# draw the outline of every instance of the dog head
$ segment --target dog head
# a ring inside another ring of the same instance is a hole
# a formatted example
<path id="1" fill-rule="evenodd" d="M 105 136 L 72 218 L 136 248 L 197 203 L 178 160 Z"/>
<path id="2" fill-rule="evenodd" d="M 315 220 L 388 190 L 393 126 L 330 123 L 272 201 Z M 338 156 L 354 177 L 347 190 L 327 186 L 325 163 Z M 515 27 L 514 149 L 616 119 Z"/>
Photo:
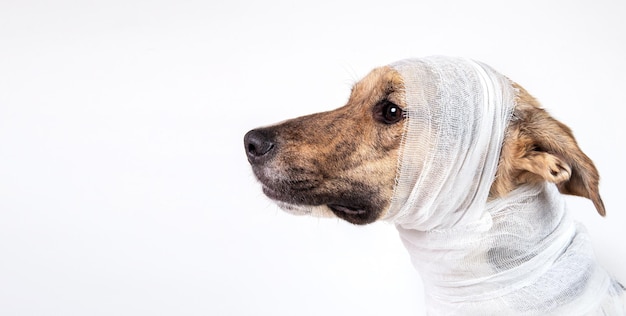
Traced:
<path id="1" fill-rule="evenodd" d="M 354 86 L 350 97 L 346 105 L 333 111 L 314 114 L 289 120 L 279 124 L 249 131 L 244 138 L 246 153 L 255 175 L 263 186 L 263 192 L 286 211 L 298 214 L 308 214 L 322 216 L 336 216 L 355 224 L 367 224 L 379 219 L 389 206 L 395 183 L 398 155 L 403 129 L 404 114 L 402 109 L 404 105 L 403 82 L 398 73 L 389 67 L 382 67 L 374 70 Z"/>
<path id="2" fill-rule="evenodd" d="M 409 108 L 407 103 L 406 78 L 394 67 L 387 66 L 375 69 L 355 85 L 346 105 L 335 110 L 296 118 L 274 125 L 249 131 L 244 138 L 246 154 L 256 176 L 263 186 L 263 192 L 285 210 L 292 213 L 322 216 L 336 216 L 354 224 L 367 224 L 386 217 L 398 198 L 397 188 L 401 170 L 398 166 L 402 160 Z M 515 85 L 515 107 L 511 112 L 511 123 L 495 148 L 496 154 L 502 153 L 497 162 L 497 170 L 483 180 L 489 182 L 489 199 L 501 197 L 523 184 L 549 181 L 557 184 L 562 193 L 578 195 L 592 199 L 600 214 L 604 215 L 604 208 L 598 193 L 598 175 L 592 162 L 578 147 L 569 129 L 561 123 L 553 119 L 520 87 Z M 416 159 L 427 156 L 438 147 L 436 140 L 423 139 L 424 145 L 409 153 Z M 438 119 L 427 113 L 418 113 L 429 120 Z"/>

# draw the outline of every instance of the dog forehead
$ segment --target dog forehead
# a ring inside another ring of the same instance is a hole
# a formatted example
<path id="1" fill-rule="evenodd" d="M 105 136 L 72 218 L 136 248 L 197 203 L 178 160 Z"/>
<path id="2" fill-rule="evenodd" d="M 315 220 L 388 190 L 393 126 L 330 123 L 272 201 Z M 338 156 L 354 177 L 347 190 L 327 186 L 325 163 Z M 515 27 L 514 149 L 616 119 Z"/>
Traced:
<path id="1" fill-rule="evenodd" d="M 349 103 L 374 103 L 379 101 L 387 96 L 391 95 L 399 102 L 402 98 L 398 95 L 404 92 L 404 83 L 402 77 L 398 71 L 389 66 L 383 66 L 374 69 L 352 87 Z"/>

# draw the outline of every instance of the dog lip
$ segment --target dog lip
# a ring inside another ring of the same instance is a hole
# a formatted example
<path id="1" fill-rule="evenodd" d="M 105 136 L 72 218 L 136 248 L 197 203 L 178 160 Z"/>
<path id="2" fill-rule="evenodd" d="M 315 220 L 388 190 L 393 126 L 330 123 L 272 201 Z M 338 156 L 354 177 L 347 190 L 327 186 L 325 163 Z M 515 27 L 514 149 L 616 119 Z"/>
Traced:
<path id="1" fill-rule="evenodd" d="M 262 189 L 263 193 L 269 198 L 273 200 L 292 204 L 301 205 L 308 205 L 311 203 L 306 203 L 305 199 L 297 198 L 300 196 L 288 190 L 276 188 L 263 184 Z"/>
<path id="2" fill-rule="evenodd" d="M 263 185 L 263 191 L 265 195 L 271 199 L 278 201 L 295 204 L 300 204 L 304 205 L 303 201 L 295 201 L 294 196 L 290 195 L 287 195 L 280 191 L 276 191 L 269 186 Z M 363 215 L 367 214 L 367 211 L 363 209 L 348 206 L 339 204 L 327 204 L 328 207 L 333 211 L 337 213 L 341 213 L 345 214 L 349 216 L 356 216 Z"/>
<path id="3" fill-rule="evenodd" d="M 366 211 L 361 209 L 357 209 L 341 205 L 333 204 L 328 204 L 328 207 L 332 210 L 336 212 L 340 212 L 345 213 L 351 215 L 361 215 L 366 213 Z"/>
<path id="4" fill-rule="evenodd" d="M 356 225 L 363 225 L 371 223 L 375 221 L 379 218 L 380 212 L 376 210 L 379 208 L 374 204 L 367 206 L 356 206 L 361 203 L 350 203 L 351 200 L 343 198 L 339 199 L 327 196 L 317 196 L 313 194 L 304 194 L 292 191 L 287 188 L 274 188 L 273 186 L 263 184 L 263 193 L 272 200 L 279 202 L 288 204 L 292 207 L 297 206 L 319 206 L 324 205 L 339 218 Z"/>

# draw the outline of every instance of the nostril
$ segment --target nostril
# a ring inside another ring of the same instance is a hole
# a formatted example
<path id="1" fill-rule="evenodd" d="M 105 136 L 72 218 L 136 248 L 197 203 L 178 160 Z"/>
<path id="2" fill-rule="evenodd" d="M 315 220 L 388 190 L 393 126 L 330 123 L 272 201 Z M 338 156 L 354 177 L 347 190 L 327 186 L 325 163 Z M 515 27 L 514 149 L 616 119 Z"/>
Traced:
<path id="1" fill-rule="evenodd" d="M 262 156 L 269 152 L 274 146 L 271 142 L 250 142 L 248 145 L 248 153 L 255 156 Z"/>
<path id="2" fill-rule="evenodd" d="M 247 155 L 250 161 L 257 161 L 262 158 L 267 158 L 272 150 L 275 146 L 275 144 L 267 133 L 262 130 L 252 130 L 247 133 L 244 138 L 244 143 L 246 150 Z"/>

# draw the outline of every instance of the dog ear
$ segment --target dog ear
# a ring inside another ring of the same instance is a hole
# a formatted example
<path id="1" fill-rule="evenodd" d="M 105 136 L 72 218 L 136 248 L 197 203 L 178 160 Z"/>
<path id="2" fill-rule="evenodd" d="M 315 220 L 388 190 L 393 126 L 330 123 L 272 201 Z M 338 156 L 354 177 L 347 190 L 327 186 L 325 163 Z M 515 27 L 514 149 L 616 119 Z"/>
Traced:
<path id="1" fill-rule="evenodd" d="M 601 216 L 605 216 L 605 208 L 599 193 L 599 174 L 591 159 L 580 149 L 569 127 L 552 118 L 545 110 L 531 105 L 523 116 L 520 134 L 524 135 L 522 144 L 524 153 L 517 167 L 539 176 L 545 180 L 556 184 L 561 193 L 579 196 L 590 199 Z"/>

